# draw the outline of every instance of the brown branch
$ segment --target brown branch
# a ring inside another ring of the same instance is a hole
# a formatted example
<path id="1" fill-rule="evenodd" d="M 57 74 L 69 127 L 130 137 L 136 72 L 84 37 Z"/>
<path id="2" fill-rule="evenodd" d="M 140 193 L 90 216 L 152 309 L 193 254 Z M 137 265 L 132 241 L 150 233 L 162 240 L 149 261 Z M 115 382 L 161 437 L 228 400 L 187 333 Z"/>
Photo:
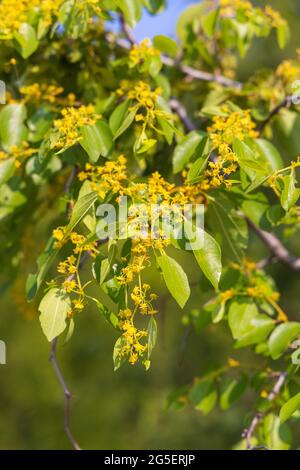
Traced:
<path id="1" fill-rule="evenodd" d="M 57 361 L 56 354 L 56 350 L 58 338 L 56 337 L 51 344 L 50 360 L 53 366 L 54 370 L 63 390 L 65 399 L 64 406 L 64 429 L 67 436 L 70 442 L 75 450 L 81 450 L 81 448 L 75 439 L 72 433 L 70 426 L 70 404 L 72 397 L 72 395 L 67 385 L 63 375 Z"/>
<path id="2" fill-rule="evenodd" d="M 197 129 L 195 125 L 191 120 L 188 115 L 186 108 L 176 99 L 172 97 L 169 101 L 169 104 L 171 108 L 179 117 L 187 131 L 192 131 Z"/>
<path id="3" fill-rule="evenodd" d="M 284 98 L 278 105 L 273 108 L 267 118 L 260 124 L 259 129 L 260 133 L 262 133 L 263 132 L 265 128 L 270 122 L 282 109 L 286 108 L 288 109 L 293 103 L 295 98 L 298 99 L 300 98 L 292 95 Z"/>
<path id="4" fill-rule="evenodd" d="M 124 35 L 127 39 L 132 47 L 136 42 L 133 34 L 131 29 L 126 22 L 123 14 L 120 14 L 120 19 L 121 29 Z"/>
<path id="5" fill-rule="evenodd" d="M 295 271 L 300 271 L 300 259 L 293 256 L 276 236 L 272 233 L 267 232 L 261 229 L 254 224 L 251 220 L 246 217 L 248 224 L 254 231 L 257 235 L 265 244 L 273 254 L 273 258 L 275 257 L 276 259 Z"/>
<path id="6" fill-rule="evenodd" d="M 251 443 L 252 436 L 261 420 L 265 415 L 265 413 L 257 412 L 254 416 L 248 428 L 243 431 L 242 437 L 246 439 L 246 444 L 247 450 L 257 449 L 257 447 L 253 447 Z M 279 394 L 282 387 L 287 377 L 287 373 L 282 371 L 279 375 L 277 380 L 274 386 L 266 399 L 270 402 L 274 401 L 278 394 Z"/>
<path id="7" fill-rule="evenodd" d="M 259 269 L 264 269 L 271 264 L 275 263 L 277 261 L 274 255 L 271 255 L 261 260 L 256 263 L 256 267 Z"/>
<path id="8" fill-rule="evenodd" d="M 230 79 L 221 75 L 218 75 L 204 71 L 199 70 L 187 65 L 183 64 L 174 59 L 165 55 L 162 55 L 161 58 L 163 64 L 168 67 L 173 67 L 180 71 L 185 75 L 191 78 L 202 81 L 211 82 L 217 83 L 226 87 L 233 88 L 239 90 L 243 87 L 242 83 L 235 80 Z M 124 24 L 125 23 L 121 22 L 122 31 L 126 39 L 116 38 L 114 34 L 110 33 L 107 33 L 106 36 L 107 41 L 112 44 L 116 44 L 123 49 L 128 50 L 136 42 L 129 27 L 126 25 L 124 29 Z"/>

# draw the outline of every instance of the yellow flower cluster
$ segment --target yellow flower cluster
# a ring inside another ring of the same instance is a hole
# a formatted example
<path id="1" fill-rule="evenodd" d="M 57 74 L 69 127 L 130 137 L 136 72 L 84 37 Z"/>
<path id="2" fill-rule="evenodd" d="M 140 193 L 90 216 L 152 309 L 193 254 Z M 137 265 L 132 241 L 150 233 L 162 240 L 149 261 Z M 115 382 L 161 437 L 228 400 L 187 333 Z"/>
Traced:
<path id="1" fill-rule="evenodd" d="M 153 127 L 155 122 L 156 118 L 161 118 L 172 119 L 171 115 L 157 108 L 157 100 L 160 95 L 161 91 L 159 87 L 153 90 L 151 89 L 150 85 L 140 80 L 137 84 L 132 87 L 131 88 L 130 83 L 124 82 L 121 86 L 117 91 L 118 95 L 121 96 L 126 95 L 129 100 L 133 100 L 134 104 L 133 103 L 132 107 L 128 110 L 136 112 L 135 121 L 143 123 L 144 130 L 148 126 Z"/>
<path id="2" fill-rule="evenodd" d="M 94 166 L 88 163 L 85 167 L 85 170 L 80 172 L 78 176 L 80 181 L 89 180 L 92 189 L 97 192 L 100 198 L 104 199 L 107 194 L 111 192 L 114 194 L 119 193 L 123 190 L 123 183 L 125 183 L 127 179 L 126 158 L 122 155 L 118 157 L 117 161 L 110 161 L 106 162 L 103 166 Z"/>
<path id="3" fill-rule="evenodd" d="M 0 7 L 0 37 L 7 39 L 11 39 L 15 31 L 18 31 L 20 27 L 28 18 L 31 12 L 39 12 L 43 22 L 48 27 L 52 22 L 52 18 L 57 15 L 60 7 L 64 0 L 2 0 Z"/>
<path id="4" fill-rule="evenodd" d="M 21 145 L 20 147 L 16 146 L 12 146 L 9 150 L 8 152 L 0 151 L 0 161 L 6 160 L 12 158 L 14 159 L 14 161 L 16 168 L 19 168 L 24 161 L 31 156 L 37 153 L 37 149 L 33 148 L 29 146 L 28 142 L 24 141 Z"/>
<path id="5" fill-rule="evenodd" d="M 133 312 L 129 309 L 127 309 L 119 312 L 120 322 L 120 327 L 123 332 L 122 335 L 123 342 L 122 347 L 119 353 L 121 357 L 125 357 L 128 358 L 129 363 L 133 365 L 138 361 L 139 357 L 142 357 L 147 350 L 147 346 L 143 344 L 139 341 L 147 336 L 147 332 L 144 330 L 140 330 L 135 327 L 133 321 Z"/>
<path id="6" fill-rule="evenodd" d="M 75 144 L 81 139 L 80 128 L 87 125 L 93 125 L 100 117 L 95 112 L 94 105 L 89 105 L 85 106 L 83 105 L 77 108 L 73 107 L 69 107 L 62 109 L 61 113 L 62 117 L 54 121 L 55 128 L 58 133 L 58 138 L 54 145 L 55 148 L 60 149 L 67 148 Z"/>
<path id="7" fill-rule="evenodd" d="M 157 295 L 153 293 L 150 293 L 149 298 L 147 298 L 147 293 L 150 289 L 150 285 L 144 283 L 142 286 L 135 286 L 131 294 L 131 298 L 135 306 L 139 309 L 140 313 L 145 315 L 146 314 L 152 315 L 157 313 L 157 310 L 154 310 L 151 303 L 152 301 L 157 299 Z"/>
<path id="8" fill-rule="evenodd" d="M 135 44 L 132 47 L 129 53 L 129 62 L 130 66 L 134 67 L 140 64 L 142 64 L 146 61 L 154 57 L 160 56 L 160 51 L 154 48 L 151 43 L 150 39 L 146 38 L 145 39 L 141 41 L 139 45 Z"/>
<path id="9" fill-rule="evenodd" d="M 291 84 L 300 77 L 300 63 L 295 61 L 289 60 L 285 60 L 278 66 L 276 72 L 276 76 L 282 79 L 285 85 L 287 85 Z"/>
<path id="10" fill-rule="evenodd" d="M 246 0 L 219 0 L 220 11 L 220 15 L 224 17 L 230 17 L 234 16 L 237 12 L 241 12 L 251 20 L 256 21 L 261 15 L 264 20 L 265 24 L 271 28 L 276 28 L 287 25 L 287 21 L 281 16 L 279 12 L 275 11 L 271 6 L 267 6 L 262 10 L 258 8 L 253 6 L 250 1 Z"/>
<path id="11" fill-rule="evenodd" d="M 213 188 L 217 188 L 223 183 L 230 187 L 230 182 L 225 178 L 229 175 L 235 172 L 238 168 L 238 161 L 237 157 L 230 147 L 235 139 L 243 141 L 246 137 L 253 138 L 258 137 L 258 133 L 255 129 L 255 123 L 251 120 L 250 110 L 244 110 L 231 112 L 227 106 L 224 106 L 221 111 L 227 115 L 215 116 L 213 119 L 213 124 L 208 129 L 213 149 L 218 151 L 218 155 L 214 162 L 209 162 L 209 168 L 205 173 L 205 178 L 202 184 L 203 191 Z"/>
<path id="12" fill-rule="evenodd" d="M 220 15 L 223 16 L 230 16 L 234 15 L 236 11 L 241 10 L 245 11 L 243 12 L 248 12 L 252 10 L 253 8 L 252 4 L 249 1 L 245 0 L 221 0 L 219 1 L 220 11 Z"/>
<path id="13" fill-rule="evenodd" d="M 72 250 L 73 254 L 69 256 L 58 264 L 57 270 L 59 274 L 62 274 L 65 278 L 62 285 L 66 293 L 75 295 L 75 299 L 72 299 L 73 309 L 79 311 L 83 310 L 85 305 L 85 286 L 82 286 L 79 274 L 79 268 L 82 252 L 88 252 L 94 258 L 98 253 L 96 243 L 87 242 L 85 237 L 73 231 L 68 237 L 66 234 L 66 227 L 58 227 L 52 231 L 52 235 L 55 241 L 54 247 L 59 250 L 68 240 L 74 245 Z M 74 315 L 74 312 L 72 309 L 68 314 L 69 318 Z"/>
<path id="14" fill-rule="evenodd" d="M 292 161 L 290 165 L 289 166 L 277 171 L 271 176 L 269 178 L 267 182 L 269 186 L 273 189 L 274 192 L 280 199 L 281 195 L 280 180 L 283 180 L 284 175 L 293 170 L 300 167 L 300 156 L 298 156 L 296 160 Z"/>
<path id="15" fill-rule="evenodd" d="M 28 20 L 32 14 L 37 14 L 44 27 L 49 27 L 58 16 L 60 8 L 66 0 L 2 0 L 0 4 L 0 38 L 11 39 L 16 31 L 18 31 L 22 24 Z M 101 14 L 101 9 L 99 5 L 99 0 L 73 0 L 73 7 L 78 13 L 85 12 L 91 15 L 97 15 Z"/>
<path id="16" fill-rule="evenodd" d="M 227 105 L 221 108 L 221 112 L 227 115 L 215 116 L 213 119 L 213 124 L 208 129 L 213 146 L 216 150 L 222 144 L 232 145 L 234 139 L 244 140 L 245 137 L 256 138 L 258 133 L 255 129 L 255 124 L 251 118 L 251 110 L 244 110 L 231 112 Z"/>
<path id="17" fill-rule="evenodd" d="M 261 272 L 257 267 L 256 263 L 248 259 L 244 259 L 241 264 L 231 263 L 231 268 L 241 272 L 243 275 L 245 284 L 234 289 L 232 288 L 219 293 L 218 298 L 219 303 L 223 305 L 234 297 L 245 296 L 251 297 L 251 298 L 268 302 L 277 314 L 277 322 L 287 322 L 288 318 L 278 304 L 280 295 L 267 280 L 264 280 L 261 276 Z"/>
<path id="18" fill-rule="evenodd" d="M 25 97 L 23 102 L 33 104 L 31 103 L 38 104 L 42 102 L 48 102 L 53 105 L 56 101 L 58 96 L 62 94 L 64 90 L 62 87 L 53 85 L 45 84 L 33 83 L 33 84 L 21 87 L 20 90 L 21 94 Z"/>
<path id="19" fill-rule="evenodd" d="M 274 10 L 273 8 L 268 5 L 267 5 L 264 10 L 264 12 L 266 16 L 269 20 L 270 21 L 270 25 L 274 28 L 277 28 L 281 26 L 285 26 L 287 25 L 287 21 L 281 16 L 279 12 Z"/>

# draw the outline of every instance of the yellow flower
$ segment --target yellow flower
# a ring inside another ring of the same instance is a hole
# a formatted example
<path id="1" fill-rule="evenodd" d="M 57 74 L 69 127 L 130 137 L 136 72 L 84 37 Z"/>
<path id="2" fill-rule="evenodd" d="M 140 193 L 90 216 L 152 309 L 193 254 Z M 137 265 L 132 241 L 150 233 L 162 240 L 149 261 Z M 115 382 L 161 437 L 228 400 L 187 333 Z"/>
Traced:
<path id="1" fill-rule="evenodd" d="M 86 106 L 81 106 L 78 108 L 73 107 L 63 108 L 61 112 L 62 117 L 54 121 L 54 125 L 56 130 L 58 134 L 58 139 L 53 146 L 58 149 L 67 148 L 73 145 L 78 142 L 81 138 L 80 129 L 82 126 L 91 125 L 95 124 L 96 120 L 101 117 L 95 113 L 95 108 L 91 105 Z"/>
<path id="2" fill-rule="evenodd" d="M 15 31 L 18 31 L 21 26 L 28 18 L 31 15 L 36 15 L 44 27 L 49 27 L 58 16 L 60 8 L 66 0 L 2 0 L 0 4 L 0 38 L 11 39 Z M 90 16 L 93 15 L 98 15 L 102 12 L 99 6 L 99 0 L 77 0 L 73 2 L 73 8 L 77 10 L 78 14 L 82 12 Z"/>
<path id="3" fill-rule="evenodd" d="M 75 280 L 68 280 L 68 279 L 64 281 L 63 286 L 67 293 L 71 293 L 73 291 L 77 288 L 77 284 Z"/>
<path id="4" fill-rule="evenodd" d="M 84 302 L 83 304 L 82 300 L 77 299 L 73 301 L 74 308 L 77 310 L 83 310 L 84 308 Z"/>
<path id="5" fill-rule="evenodd" d="M 35 104 L 43 102 L 48 102 L 52 104 L 56 101 L 58 95 L 60 95 L 64 91 L 62 87 L 57 87 L 59 86 L 45 84 L 33 83 L 33 84 L 21 87 L 20 90 L 21 93 L 24 97 L 24 102 L 27 103 L 35 103 Z"/>
<path id="6" fill-rule="evenodd" d="M 142 64 L 149 59 L 153 58 L 154 57 L 160 56 L 160 51 L 154 48 L 151 43 L 150 39 L 146 38 L 145 39 L 141 41 L 139 45 L 135 44 L 132 47 L 129 53 L 129 64 L 133 67 L 142 63 Z"/>
<path id="7" fill-rule="evenodd" d="M 53 238 L 58 241 L 62 241 L 64 238 L 64 227 L 59 227 L 55 229 L 54 229 L 52 233 Z"/>
<path id="8" fill-rule="evenodd" d="M 90 180 L 92 189 L 97 192 L 100 198 L 104 199 L 107 194 L 111 192 L 114 194 L 118 193 L 123 194 L 125 190 L 125 184 L 128 178 L 126 164 L 127 161 L 124 155 L 120 155 L 116 161 L 108 161 L 102 166 L 94 166 L 90 164 L 86 164 L 85 171 L 80 172 L 78 176 L 79 181 Z"/>
<path id="9" fill-rule="evenodd" d="M 232 288 L 228 290 L 220 293 L 219 296 L 221 303 L 225 303 L 236 295 L 236 293 L 235 289 Z"/>
<path id="10" fill-rule="evenodd" d="M 263 390 L 260 392 L 260 396 L 263 398 L 268 398 L 269 395 L 267 391 L 265 390 Z"/>
<path id="11" fill-rule="evenodd" d="M 294 81 L 299 78 L 300 74 L 300 64 L 297 63 L 291 60 L 285 60 L 277 67 L 276 74 L 279 77 L 283 80 L 285 84 L 290 84 Z"/>
<path id="12" fill-rule="evenodd" d="M 233 358 L 228 358 L 228 366 L 232 368 L 238 367 L 240 366 L 240 362 L 237 360 Z"/>
<path id="13" fill-rule="evenodd" d="M 122 337 L 124 339 L 124 343 L 120 351 L 120 356 L 127 357 L 129 362 L 133 365 L 138 361 L 139 357 L 142 357 L 147 350 L 147 346 L 140 343 L 141 339 L 147 336 L 147 332 L 144 330 L 139 330 L 134 326 L 132 317 L 128 316 L 131 311 L 127 308 L 126 319 L 120 322 L 121 329 L 123 330 Z M 121 317 L 124 318 L 124 311 L 121 311 Z"/>
<path id="14" fill-rule="evenodd" d="M 21 162 L 23 162 L 30 157 L 36 153 L 37 153 L 37 149 L 31 148 L 25 140 L 19 147 L 14 145 L 6 152 L 2 151 L 0 151 L 0 161 L 2 160 L 6 160 L 12 158 L 14 159 L 15 166 L 16 168 L 20 168 L 21 164 Z"/>

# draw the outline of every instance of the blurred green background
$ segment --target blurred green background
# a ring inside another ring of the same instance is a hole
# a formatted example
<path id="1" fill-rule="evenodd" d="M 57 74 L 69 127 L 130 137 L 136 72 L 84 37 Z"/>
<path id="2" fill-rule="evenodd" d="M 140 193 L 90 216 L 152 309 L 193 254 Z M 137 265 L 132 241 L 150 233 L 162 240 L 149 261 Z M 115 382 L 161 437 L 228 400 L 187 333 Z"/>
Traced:
<path id="1" fill-rule="evenodd" d="M 154 352 L 150 371 L 146 373 L 141 366 L 126 366 L 114 374 L 112 360 L 112 348 L 117 336 L 94 309 L 79 315 L 74 336 L 68 344 L 58 346 L 58 358 L 67 381 L 74 394 L 71 417 L 73 431 L 81 446 L 86 449 L 229 449 L 240 439 L 246 413 L 254 407 L 255 396 L 249 392 L 229 411 L 221 412 L 216 408 L 207 418 L 190 408 L 178 411 L 166 408 L 166 400 L 170 391 L 191 381 L 205 369 L 207 362 L 224 362 L 228 356 L 245 359 L 254 364 L 257 360 L 251 352 L 234 352 L 226 326 L 210 326 L 201 335 L 191 332 L 184 349 L 185 327 L 182 323 L 182 313 L 168 295 L 160 279 L 154 273 L 148 272 L 154 290 L 163 297 L 158 318 L 159 326 L 158 344 Z M 0 449 L 69 449 L 70 445 L 63 431 L 63 394 L 48 358 L 50 347 L 41 331 L 35 306 L 28 307 L 22 299 L 22 290 L 19 285 L 17 292 L 8 292 L 1 298 L 0 337 L 7 344 L 7 365 L 0 365 Z M 284 51 L 279 51 L 273 40 L 260 41 L 258 54 L 257 43 L 240 65 L 239 74 L 242 78 L 262 66 L 275 66 L 285 57 L 295 57 L 295 51 L 299 45 L 300 4 L 298 0 L 273 1 L 269 2 L 289 20 L 292 30 L 292 40 Z M 291 317 L 299 320 L 299 278 L 280 265 L 270 268 L 282 294 L 281 304 Z M 206 298 L 205 283 L 191 257 L 185 267 L 192 284 L 199 280 L 199 287 L 195 288 L 186 310 L 199 307 Z M 35 268 L 30 255 L 36 244 L 43 244 L 44 237 L 54 227 L 50 212 L 48 224 L 34 228 L 33 245 L 28 247 L 28 260 L 25 259 L 25 272 Z M 267 254 L 260 242 L 253 237 L 249 253 L 254 259 L 260 259 Z M 299 241 L 295 236 L 291 241 L 291 248 L 300 255 Z M 296 438 L 295 446 L 300 443 L 300 432 Z"/>

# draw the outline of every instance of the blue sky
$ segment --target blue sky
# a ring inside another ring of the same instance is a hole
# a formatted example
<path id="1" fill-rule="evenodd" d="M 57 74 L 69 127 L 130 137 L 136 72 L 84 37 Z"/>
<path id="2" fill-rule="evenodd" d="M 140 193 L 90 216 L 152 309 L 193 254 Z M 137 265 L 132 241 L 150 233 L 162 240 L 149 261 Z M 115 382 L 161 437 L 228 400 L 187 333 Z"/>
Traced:
<path id="1" fill-rule="evenodd" d="M 165 11 L 158 15 L 153 16 L 149 14 L 145 11 L 143 15 L 142 19 L 137 25 L 134 31 L 134 34 L 137 40 L 140 40 L 146 37 L 152 38 L 154 36 L 158 34 L 162 34 L 172 36 L 170 37 L 175 37 L 175 31 L 177 19 L 179 15 L 188 5 L 192 4 L 199 3 L 199 0 L 168 0 L 168 5 Z"/>

